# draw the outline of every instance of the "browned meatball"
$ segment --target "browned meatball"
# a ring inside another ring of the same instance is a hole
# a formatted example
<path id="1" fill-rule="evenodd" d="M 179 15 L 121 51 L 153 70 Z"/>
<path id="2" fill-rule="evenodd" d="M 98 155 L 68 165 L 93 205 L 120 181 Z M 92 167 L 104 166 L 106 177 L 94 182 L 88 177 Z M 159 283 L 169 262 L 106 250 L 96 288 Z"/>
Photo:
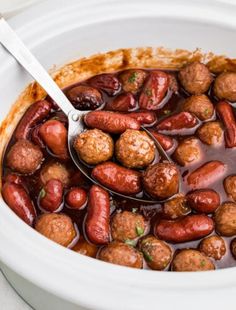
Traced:
<path id="1" fill-rule="evenodd" d="M 46 237 L 61 245 L 66 247 L 70 245 L 75 238 L 76 238 L 77 234 L 76 230 L 70 217 L 64 214 L 60 214 L 51 213 L 47 214 L 44 214 L 40 216 L 37 220 L 35 225 L 35 229 L 40 233 Z"/>
<path id="2" fill-rule="evenodd" d="M 99 253 L 98 258 L 103 261 L 119 265 L 127 266 L 128 267 L 137 268 L 141 269 L 143 266 L 143 258 L 141 253 L 134 248 L 133 247 L 121 242 L 113 242 L 102 248 Z"/>
<path id="3" fill-rule="evenodd" d="M 120 213 L 116 213 L 113 217 L 111 223 L 111 234 L 113 239 L 117 241 L 125 241 L 134 239 L 143 235 L 145 231 L 145 221 L 143 216 L 139 214 L 127 211 L 124 211 Z"/>
<path id="4" fill-rule="evenodd" d="M 216 96 L 220 99 L 225 99 L 233 102 L 236 101 L 236 73 L 234 72 L 223 72 L 225 73 L 221 73 L 215 80 L 214 87 L 214 92 Z"/>
<path id="5" fill-rule="evenodd" d="M 34 144 L 27 140 L 21 139 L 23 140 L 18 140 L 11 148 L 7 155 L 7 164 L 11 169 L 23 174 L 31 174 L 35 172 L 40 166 L 43 160 L 43 154 L 38 146 L 34 145 Z"/>
<path id="6" fill-rule="evenodd" d="M 214 218 L 215 220 L 215 226 L 216 230 L 220 235 L 227 236 L 231 236 L 236 235 L 236 203 L 227 202 L 223 204 L 216 210 Z"/>
<path id="7" fill-rule="evenodd" d="M 226 251 L 226 246 L 223 238 L 220 237 L 216 235 L 212 236 L 210 236 L 206 238 L 205 238 L 201 241 L 199 246 L 199 250 L 205 254 L 206 256 L 211 257 L 216 260 L 219 260 L 225 255 Z"/>
<path id="8" fill-rule="evenodd" d="M 177 168 L 174 164 L 170 163 L 157 163 L 147 168 L 143 176 L 143 185 L 146 192 L 152 197 L 160 199 L 164 199 L 172 196 L 178 192 L 179 186 L 179 173 Z"/>
<path id="9" fill-rule="evenodd" d="M 222 143 L 223 139 L 223 130 L 221 125 L 220 122 L 216 121 L 211 121 L 213 122 L 208 122 L 203 124 L 197 131 L 197 134 L 200 140 L 204 143 L 210 145 L 216 145 Z"/>
<path id="10" fill-rule="evenodd" d="M 72 249 L 74 251 L 78 253 L 86 256 L 93 257 L 95 258 L 98 250 L 98 247 L 96 245 L 92 244 L 85 240 L 83 236 L 81 235 L 78 242 L 76 244 Z"/>
<path id="11" fill-rule="evenodd" d="M 116 158 L 125 166 L 129 168 L 142 168 L 147 166 L 154 160 L 155 154 L 155 145 L 153 140 L 144 132 L 136 130 L 127 129 L 120 137 L 117 141 L 115 147 Z"/>
<path id="12" fill-rule="evenodd" d="M 101 93 L 95 88 L 87 86 L 80 85 L 70 89 L 67 93 L 67 95 L 69 99 L 76 108 L 80 110 L 93 110 L 97 108 L 102 105 L 103 101 Z"/>
<path id="13" fill-rule="evenodd" d="M 209 88 L 212 81 L 212 76 L 209 70 L 204 64 L 198 62 L 194 62 L 190 64 L 189 64 L 179 71 L 179 79 L 181 83 L 185 90 L 191 94 L 196 95 L 205 93 Z"/>
<path id="14" fill-rule="evenodd" d="M 119 77 L 119 78 L 123 86 L 123 90 L 127 92 L 130 92 L 134 94 L 138 92 L 143 84 L 147 76 L 147 74 L 145 71 L 138 69 L 133 69 L 122 72 Z"/>
<path id="15" fill-rule="evenodd" d="M 230 248 L 231 252 L 234 258 L 236 259 L 236 238 L 235 238 L 231 241 Z"/>
<path id="16" fill-rule="evenodd" d="M 40 172 L 40 180 L 42 184 L 42 185 L 46 185 L 47 182 L 52 179 L 56 179 L 60 181 L 66 186 L 68 186 L 70 182 L 70 173 L 66 166 L 56 161 L 51 161 L 42 167 L 42 169 Z"/>
<path id="17" fill-rule="evenodd" d="M 98 164 L 108 160 L 112 157 L 114 149 L 114 144 L 112 139 L 109 134 L 105 133 L 98 129 L 92 129 L 86 131 L 82 133 L 77 136 L 74 142 L 74 147 L 80 158 L 85 162 L 91 165 Z"/>
<path id="18" fill-rule="evenodd" d="M 235 201 L 236 201 L 236 175 L 232 175 L 227 177 L 226 178 L 224 181 L 224 185 L 225 191 L 229 197 Z"/>
<path id="19" fill-rule="evenodd" d="M 196 138 L 188 138 L 183 140 L 179 143 L 179 144 L 174 153 L 174 157 L 179 164 L 183 166 L 194 163 L 198 162 L 201 159 L 202 155 L 201 149 L 200 147 L 199 140 Z"/>
<path id="20" fill-rule="evenodd" d="M 172 262 L 172 270 L 175 271 L 182 271 L 180 272 L 187 271 L 202 271 L 212 270 L 216 269 L 212 261 L 206 256 L 202 253 L 197 250 L 189 249 L 184 249 L 177 253 Z"/>
<path id="21" fill-rule="evenodd" d="M 182 110 L 188 112 L 195 114 L 199 119 L 203 121 L 206 120 L 210 119 L 213 115 L 214 111 L 214 106 L 206 95 L 202 94 L 203 95 L 195 95 L 191 96 L 185 100 L 183 105 Z"/>
<path id="22" fill-rule="evenodd" d="M 165 217 L 165 218 L 170 219 L 175 219 L 186 215 L 190 213 L 191 211 L 192 210 L 188 207 L 186 198 L 183 194 L 179 194 L 175 196 L 175 197 L 164 203 L 162 210 Z"/>
<path id="23" fill-rule="evenodd" d="M 159 240 L 153 236 L 149 235 L 149 236 L 144 237 L 141 241 L 139 245 L 142 252 L 146 261 L 148 266 L 152 269 L 157 270 L 164 270 L 169 264 L 172 258 L 172 249 L 163 241 Z"/>

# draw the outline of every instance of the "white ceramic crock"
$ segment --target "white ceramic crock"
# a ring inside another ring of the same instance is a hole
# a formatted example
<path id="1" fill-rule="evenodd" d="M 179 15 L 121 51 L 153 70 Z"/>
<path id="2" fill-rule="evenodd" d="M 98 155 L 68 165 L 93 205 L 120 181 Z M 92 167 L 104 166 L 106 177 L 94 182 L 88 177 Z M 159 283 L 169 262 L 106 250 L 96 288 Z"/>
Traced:
<path id="1" fill-rule="evenodd" d="M 59 310 L 86 309 L 118 310 L 161 309 L 206 309 L 210 307 L 215 309 L 232 308 L 235 303 L 236 285 L 236 268 L 199 273 L 173 273 L 137 270 L 113 265 L 79 255 L 60 246 L 43 237 L 23 223 L 1 200 L 0 205 L 0 253 L 1 267 L 9 280 L 19 293 L 37 310 L 55 309 Z M 9 21 L 22 38 L 47 69 L 55 65 L 61 65 L 71 60 L 99 52 L 127 47 L 148 46 L 163 46 L 173 48 L 194 49 L 201 46 L 205 51 L 212 51 L 218 54 L 226 54 L 232 57 L 236 55 L 235 33 L 236 29 L 236 5 L 215 0 L 189 1 L 125 0 L 97 0 L 75 1 L 52 0 L 41 3 Z M 19 94 L 32 79 L 24 72 L 10 56 L 0 49 L 0 117 L 2 121 Z"/>

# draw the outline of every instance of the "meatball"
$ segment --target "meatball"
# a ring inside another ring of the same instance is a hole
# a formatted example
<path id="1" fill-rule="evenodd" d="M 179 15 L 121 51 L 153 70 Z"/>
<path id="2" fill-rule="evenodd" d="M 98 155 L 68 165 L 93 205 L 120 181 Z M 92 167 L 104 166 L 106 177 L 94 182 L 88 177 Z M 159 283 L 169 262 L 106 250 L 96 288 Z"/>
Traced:
<path id="1" fill-rule="evenodd" d="M 75 239 L 77 236 L 77 232 L 70 217 L 64 214 L 47 213 L 49 214 L 44 214 L 39 217 L 38 218 L 35 225 L 35 229 L 40 233 L 49 239 L 61 245 L 66 247 L 70 245 Z"/>
<path id="2" fill-rule="evenodd" d="M 234 238 L 231 242 L 230 246 L 231 252 L 234 258 L 236 259 L 236 238 Z"/>
<path id="3" fill-rule="evenodd" d="M 155 145 L 153 140 L 144 132 L 136 130 L 127 129 L 120 137 L 117 141 L 115 147 L 116 158 L 126 167 L 131 168 L 143 168 L 147 166 L 154 160 L 155 154 Z"/>
<path id="4" fill-rule="evenodd" d="M 184 249 L 179 251 L 174 258 L 172 262 L 172 270 L 175 271 L 202 271 L 213 270 L 216 268 L 215 267 L 213 263 L 209 258 L 199 251 L 198 250 L 188 249 Z"/>
<path id="5" fill-rule="evenodd" d="M 60 181 L 65 185 L 63 186 L 68 186 L 70 182 L 70 173 L 66 166 L 56 161 L 52 161 L 43 166 L 40 172 L 40 180 L 42 184 L 42 185 L 46 185 L 47 182 L 52 179 L 56 179 Z"/>
<path id="6" fill-rule="evenodd" d="M 72 249 L 74 251 L 80 254 L 91 257 L 95 258 L 98 250 L 98 247 L 96 245 L 92 244 L 85 240 L 83 236 L 81 235 L 78 242 L 76 244 Z"/>
<path id="7" fill-rule="evenodd" d="M 216 210 L 214 218 L 215 220 L 215 226 L 216 230 L 220 235 L 225 236 L 231 236 L 236 235 L 236 203 L 227 202 L 223 204 Z"/>
<path id="8" fill-rule="evenodd" d="M 179 71 L 179 79 L 181 83 L 185 90 L 191 94 L 196 95 L 205 93 L 209 88 L 212 81 L 212 76 L 209 70 L 204 64 L 198 62 L 194 62 L 190 64 L 189 64 Z"/>
<path id="9" fill-rule="evenodd" d="M 143 216 L 139 214 L 127 211 L 124 211 L 120 213 L 116 213 L 113 217 L 111 223 L 111 234 L 113 239 L 117 241 L 125 241 L 134 239 L 143 235 L 145 231 L 145 221 Z"/>
<path id="10" fill-rule="evenodd" d="M 224 181 L 224 185 L 225 191 L 229 197 L 235 201 L 236 201 L 236 175 L 230 175 L 232 176 L 228 176 Z"/>
<path id="11" fill-rule="evenodd" d="M 103 102 L 102 96 L 100 92 L 95 88 L 87 86 L 80 85 L 70 89 L 67 93 L 68 98 L 77 109 L 82 110 L 93 110 L 101 106 Z"/>
<path id="12" fill-rule="evenodd" d="M 40 166 L 43 160 L 43 154 L 39 147 L 27 140 L 21 139 L 16 142 L 11 148 L 7 155 L 7 165 L 13 170 L 23 174 L 31 174 L 35 172 Z"/>
<path id="13" fill-rule="evenodd" d="M 143 238 L 140 243 L 139 245 L 142 252 L 146 261 L 148 266 L 152 269 L 157 270 L 164 270 L 169 264 L 172 258 L 172 249 L 163 241 L 159 240 L 153 236 L 149 235 L 149 236 Z"/>
<path id="14" fill-rule="evenodd" d="M 235 103 L 236 99 L 236 73 L 234 72 L 223 72 L 215 79 L 214 88 L 213 87 L 215 95 L 220 99 L 225 99 Z"/>
<path id="15" fill-rule="evenodd" d="M 85 131 L 77 136 L 74 142 L 74 147 L 79 156 L 82 160 L 88 164 L 93 165 L 101 163 L 108 160 L 112 157 L 114 148 L 114 144 L 112 139 L 109 134 L 105 133 L 98 129 L 93 129 Z"/>
<path id="16" fill-rule="evenodd" d="M 154 198 L 163 199 L 170 197 L 177 193 L 179 189 L 179 173 L 177 168 L 174 164 L 170 163 L 157 163 L 147 168 L 143 176 L 143 185 L 145 190 L 148 194 Z"/>
<path id="17" fill-rule="evenodd" d="M 194 95 L 186 99 L 183 104 L 182 110 L 188 112 L 195 114 L 200 120 L 204 121 L 209 119 L 213 116 L 214 110 L 214 106 L 206 95 L 202 94 L 203 95 Z"/>
<path id="18" fill-rule="evenodd" d="M 186 198 L 183 194 L 179 194 L 175 197 L 164 203 L 163 208 L 162 206 L 163 215 L 168 219 L 175 219 L 186 215 L 190 213 L 191 211 L 187 204 Z"/>
<path id="19" fill-rule="evenodd" d="M 189 138 L 182 140 L 179 144 L 174 153 L 174 157 L 179 164 L 183 166 L 190 164 L 195 163 L 201 159 L 202 152 L 199 144 L 199 140 L 196 138 Z"/>
<path id="20" fill-rule="evenodd" d="M 202 252 L 207 256 L 212 258 L 216 260 L 219 260 L 225 255 L 226 251 L 226 246 L 223 238 L 220 237 L 216 235 L 212 236 L 210 236 L 206 238 L 205 238 L 200 242 L 199 249 Z"/>
<path id="21" fill-rule="evenodd" d="M 205 123 L 197 130 L 197 135 L 202 142 L 209 145 L 216 145 L 222 143 L 223 139 L 223 130 L 220 122 L 216 121 L 213 121 Z"/>
<path id="22" fill-rule="evenodd" d="M 143 265 L 143 257 L 141 253 L 133 247 L 121 242 L 113 242 L 107 245 L 108 246 L 103 247 L 99 253 L 98 258 L 103 261 L 119 265 L 127 266 L 128 267 L 137 268 L 141 269 Z"/>
<path id="23" fill-rule="evenodd" d="M 138 69 L 132 69 L 122 72 L 119 77 L 119 78 L 123 86 L 123 90 L 127 92 L 131 92 L 131 93 L 135 94 L 139 91 L 145 80 L 147 76 L 147 74 L 145 71 Z"/>

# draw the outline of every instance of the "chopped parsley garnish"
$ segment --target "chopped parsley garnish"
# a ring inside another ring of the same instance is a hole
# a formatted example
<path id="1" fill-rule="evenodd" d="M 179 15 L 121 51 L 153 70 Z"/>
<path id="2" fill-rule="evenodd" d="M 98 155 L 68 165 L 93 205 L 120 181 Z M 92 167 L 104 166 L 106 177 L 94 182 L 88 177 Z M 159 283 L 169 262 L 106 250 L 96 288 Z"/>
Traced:
<path id="1" fill-rule="evenodd" d="M 153 257 L 148 253 L 145 251 L 143 251 L 143 253 L 144 257 L 147 262 L 152 262 L 153 261 Z"/>
<path id="2" fill-rule="evenodd" d="M 126 239 L 125 242 L 125 244 L 129 245 L 133 247 L 135 246 L 136 242 L 135 240 Z"/>
<path id="3" fill-rule="evenodd" d="M 130 83 L 134 83 L 136 79 L 137 75 L 137 72 L 134 72 L 129 76 L 128 81 Z"/>
<path id="4" fill-rule="evenodd" d="M 149 98 L 152 94 L 152 93 L 151 89 L 147 88 L 145 91 L 145 93 Z"/>
<path id="5" fill-rule="evenodd" d="M 165 110 L 162 112 L 166 115 L 169 115 L 171 112 L 171 110 Z"/>
<path id="6" fill-rule="evenodd" d="M 209 110 L 210 109 L 205 109 L 204 114 L 206 116 L 208 116 Z"/>
<path id="7" fill-rule="evenodd" d="M 136 232 L 138 236 L 139 236 L 143 235 L 144 231 L 144 229 L 142 227 L 138 226 L 136 226 Z"/>
<path id="8" fill-rule="evenodd" d="M 41 198 L 44 198 L 46 195 L 46 190 L 45 192 L 44 188 L 42 188 L 39 194 L 40 199 Z"/>
<path id="9" fill-rule="evenodd" d="M 200 266 L 203 267 L 206 265 L 206 261 L 204 260 L 203 259 L 200 263 Z"/>

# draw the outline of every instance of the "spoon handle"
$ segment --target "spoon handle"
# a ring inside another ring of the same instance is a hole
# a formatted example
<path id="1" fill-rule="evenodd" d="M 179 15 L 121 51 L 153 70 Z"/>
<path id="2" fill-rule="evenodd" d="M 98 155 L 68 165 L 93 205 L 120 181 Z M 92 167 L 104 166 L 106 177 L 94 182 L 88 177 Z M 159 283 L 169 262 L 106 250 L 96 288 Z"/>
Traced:
<path id="1" fill-rule="evenodd" d="M 61 90 L 43 67 L 38 61 L 24 44 L 14 31 L 0 14 L 0 42 L 11 54 L 30 74 L 43 88 L 49 95 L 58 105 L 67 116 L 70 111 L 74 110 L 74 108 L 70 102 Z"/>

